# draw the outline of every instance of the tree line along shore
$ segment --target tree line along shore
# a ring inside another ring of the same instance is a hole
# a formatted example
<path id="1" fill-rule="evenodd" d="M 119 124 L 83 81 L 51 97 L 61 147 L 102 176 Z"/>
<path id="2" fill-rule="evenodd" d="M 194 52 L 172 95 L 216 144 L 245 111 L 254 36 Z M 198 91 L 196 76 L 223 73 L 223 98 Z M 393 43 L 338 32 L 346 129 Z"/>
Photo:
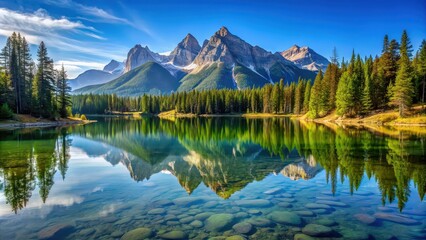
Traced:
<path id="1" fill-rule="evenodd" d="M 426 74 L 426 40 L 414 54 L 407 32 L 403 31 L 400 41 L 389 39 L 387 35 L 383 38 L 383 48 L 380 56 L 362 57 L 354 52 L 348 62 L 343 58 L 340 62 L 335 50 L 330 62 L 324 74 L 320 69 L 314 81 L 300 78 L 297 82 L 286 82 L 284 78 L 278 83 L 266 85 L 260 88 L 251 88 L 239 90 L 223 89 L 183 92 L 177 92 L 165 95 L 145 95 L 137 97 L 118 96 L 114 94 L 100 94 L 70 95 L 65 72 L 63 68 L 59 71 L 53 70 L 53 61 L 48 57 L 43 41 L 40 45 L 38 52 L 38 64 L 31 63 L 25 38 L 17 34 L 11 36 L 1 54 L 0 101 L 3 110 L 8 107 L 15 113 L 22 113 L 53 119 L 69 117 L 73 114 L 114 114 L 126 112 L 177 117 L 208 116 L 241 115 L 246 117 L 295 116 L 304 120 L 367 123 L 421 124 L 426 124 L 425 96 Z"/>

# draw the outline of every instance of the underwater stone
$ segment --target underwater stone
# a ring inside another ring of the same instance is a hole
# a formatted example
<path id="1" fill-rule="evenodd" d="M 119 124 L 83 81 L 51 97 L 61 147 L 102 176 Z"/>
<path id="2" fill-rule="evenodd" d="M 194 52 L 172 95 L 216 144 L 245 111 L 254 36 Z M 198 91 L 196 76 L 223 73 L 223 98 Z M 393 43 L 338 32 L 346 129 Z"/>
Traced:
<path id="1" fill-rule="evenodd" d="M 301 218 L 297 215 L 295 213 L 284 211 L 274 211 L 268 215 L 269 219 L 270 219 L 275 222 L 282 224 L 296 225 L 294 226 L 296 226 L 301 224 L 302 222 Z"/>
<path id="2" fill-rule="evenodd" d="M 200 204 L 205 202 L 205 200 L 201 198 L 191 197 L 182 197 L 173 200 L 173 203 L 180 206 L 187 206 L 196 204 Z"/>
<path id="3" fill-rule="evenodd" d="M 247 213 L 243 212 L 239 212 L 235 214 L 235 217 L 238 218 L 245 218 L 249 215 Z"/>
<path id="4" fill-rule="evenodd" d="M 163 214 L 167 211 L 166 210 L 162 208 L 157 208 L 153 209 L 149 211 L 148 210 L 148 214 L 152 215 Z"/>
<path id="5" fill-rule="evenodd" d="M 355 214 L 354 217 L 359 221 L 365 224 L 370 225 L 368 224 L 373 224 L 376 220 L 376 218 L 367 214 Z"/>
<path id="6" fill-rule="evenodd" d="M 234 219 L 233 215 L 224 213 L 220 214 L 215 214 L 209 217 L 206 221 L 205 226 L 206 230 L 211 231 L 221 231 L 229 227 L 232 222 Z"/>
<path id="7" fill-rule="evenodd" d="M 300 211 L 295 211 L 293 212 L 300 216 L 307 217 L 311 217 L 315 216 L 315 213 L 311 211 L 307 210 L 304 210 Z"/>
<path id="8" fill-rule="evenodd" d="M 74 226 L 67 224 L 60 224 L 53 226 L 46 229 L 42 229 L 38 234 L 38 238 L 41 239 L 61 239 L 70 234 L 75 230 Z"/>
<path id="9" fill-rule="evenodd" d="M 233 228 L 235 232 L 242 234 L 246 234 L 250 232 L 251 232 L 252 228 L 252 224 L 251 224 L 247 222 L 241 222 L 243 223 L 238 223 L 233 226 L 232 228 Z"/>
<path id="10" fill-rule="evenodd" d="M 323 200 L 319 200 L 315 203 L 328 205 L 330 206 L 343 207 L 347 207 L 348 205 L 344 203 L 335 201 Z"/>
<path id="11" fill-rule="evenodd" d="M 197 220 L 195 220 L 189 224 L 191 226 L 195 228 L 200 228 L 204 226 L 204 225 L 201 221 Z"/>
<path id="12" fill-rule="evenodd" d="M 256 199 L 252 200 L 239 200 L 235 201 L 236 204 L 242 207 L 267 207 L 271 205 L 271 202 L 267 200 L 263 199 Z"/>
<path id="13" fill-rule="evenodd" d="M 184 224 L 192 222 L 194 219 L 194 217 L 190 216 L 183 218 L 179 220 L 180 222 Z"/>
<path id="14" fill-rule="evenodd" d="M 166 239 L 174 240 L 181 239 L 186 239 L 188 237 L 187 234 L 182 231 L 178 230 L 174 230 L 160 235 L 161 238 Z"/>
<path id="15" fill-rule="evenodd" d="M 212 215 L 214 214 L 211 212 L 203 212 L 205 213 L 201 213 L 194 216 L 195 219 L 198 220 L 203 221 Z"/>
<path id="16" fill-rule="evenodd" d="M 314 238 L 307 235 L 305 234 L 299 233 L 294 236 L 294 240 L 314 240 Z"/>
<path id="17" fill-rule="evenodd" d="M 309 203 L 305 205 L 306 208 L 311 209 L 327 209 L 332 208 L 328 205 L 324 204 L 313 203 Z"/>
<path id="18" fill-rule="evenodd" d="M 233 236 L 227 237 L 226 240 L 245 240 L 245 238 L 241 236 L 237 235 L 235 235 Z"/>
<path id="19" fill-rule="evenodd" d="M 338 223 L 331 219 L 326 218 L 323 218 L 316 220 L 315 223 L 320 225 L 329 226 L 327 227 L 338 225 Z"/>
<path id="20" fill-rule="evenodd" d="M 278 193 L 282 191 L 284 189 L 278 188 L 274 188 L 269 190 L 268 190 L 263 193 L 265 194 L 272 195 Z"/>
<path id="21" fill-rule="evenodd" d="M 126 233 L 121 237 L 121 240 L 142 240 L 151 237 L 153 234 L 152 230 L 148 228 L 142 227 L 138 228 L 137 228 Z"/>
<path id="22" fill-rule="evenodd" d="M 308 235 L 311 236 L 317 237 L 320 236 L 327 236 L 331 234 L 333 230 L 329 227 L 317 224 L 307 224 L 302 230 L 303 233 Z"/>
<path id="23" fill-rule="evenodd" d="M 387 213 L 377 213 L 373 215 L 375 216 L 378 220 L 379 219 L 396 223 L 406 225 L 412 225 L 419 224 L 421 223 L 413 219 L 408 218 L 393 214 Z"/>

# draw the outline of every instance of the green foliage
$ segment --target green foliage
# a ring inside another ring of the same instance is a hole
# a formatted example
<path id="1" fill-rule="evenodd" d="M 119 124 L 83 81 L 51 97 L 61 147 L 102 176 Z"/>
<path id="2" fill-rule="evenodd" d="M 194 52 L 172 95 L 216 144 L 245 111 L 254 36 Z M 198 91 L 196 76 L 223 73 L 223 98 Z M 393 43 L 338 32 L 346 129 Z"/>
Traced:
<path id="1" fill-rule="evenodd" d="M 401 41 L 399 65 L 395 83 L 390 89 L 390 104 L 398 106 L 400 116 L 404 116 L 406 109 L 410 107 L 412 103 L 412 99 L 414 94 L 414 89 L 412 81 L 413 75 L 413 70 L 410 63 L 411 49 L 412 48 L 406 32 L 405 30 L 402 35 Z"/>
<path id="2" fill-rule="evenodd" d="M 5 104 L 1 105 L 0 110 L 0 119 L 9 119 L 13 118 L 13 113 L 11 109 L 10 108 L 7 103 L 3 103 Z"/>

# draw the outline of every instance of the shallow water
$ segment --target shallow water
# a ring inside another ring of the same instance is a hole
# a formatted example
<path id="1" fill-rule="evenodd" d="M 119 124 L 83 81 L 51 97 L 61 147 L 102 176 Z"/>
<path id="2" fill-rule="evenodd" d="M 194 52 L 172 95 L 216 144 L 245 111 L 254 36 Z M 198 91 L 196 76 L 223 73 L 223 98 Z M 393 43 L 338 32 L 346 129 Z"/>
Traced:
<path id="1" fill-rule="evenodd" d="M 103 118 L 94 124 L 57 129 L 29 129 L 0 132 L 0 239 L 121 239 L 131 239 L 131 230 L 140 228 L 136 235 L 156 239 L 207 239 L 211 237 L 228 237 L 237 235 L 246 239 L 290 239 L 311 236 L 328 239 L 424 239 L 426 235 L 426 201 L 423 197 L 426 190 L 426 149 L 425 136 L 399 132 L 391 137 L 359 129 L 328 127 L 311 123 L 300 123 L 285 119 L 203 118 L 168 120 L 160 120 L 156 118 L 131 119 L 117 118 Z"/>

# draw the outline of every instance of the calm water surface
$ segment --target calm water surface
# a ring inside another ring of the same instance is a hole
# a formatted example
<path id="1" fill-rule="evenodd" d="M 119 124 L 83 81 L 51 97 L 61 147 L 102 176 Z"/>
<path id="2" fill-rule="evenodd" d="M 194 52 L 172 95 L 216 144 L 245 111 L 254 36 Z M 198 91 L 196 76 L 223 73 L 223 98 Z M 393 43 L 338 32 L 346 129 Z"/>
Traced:
<path id="1" fill-rule="evenodd" d="M 305 239 L 309 236 L 327 239 L 426 239 L 426 148 L 426 135 L 392 131 L 388 136 L 360 129 L 327 127 L 320 125 L 295 122 L 288 119 L 199 118 L 178 120 L 105 118 L 94 124 L 57 129 L 29 129 L 0 132 L 0 239 L 207 239 L 215 237 L 222 239 Z"/>

